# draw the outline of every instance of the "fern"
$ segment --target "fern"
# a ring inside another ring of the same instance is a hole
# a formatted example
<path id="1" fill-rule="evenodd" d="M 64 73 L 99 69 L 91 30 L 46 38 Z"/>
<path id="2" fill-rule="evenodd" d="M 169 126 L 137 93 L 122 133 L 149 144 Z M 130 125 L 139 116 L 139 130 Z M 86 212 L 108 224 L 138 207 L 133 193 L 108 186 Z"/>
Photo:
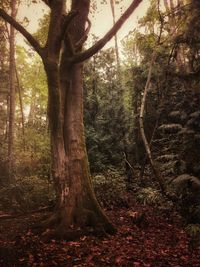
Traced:
<path id="1" fill-rule="evenodd" d="M 162 199 L 162 197 L 159 191 L 150 187 L 146 187 L 148 188 L 141 189 L 138 193 L 136 197 L 139 202 L 145 205 L 148 204 L 153 205 L 157 205 L 161 203 Z"/>

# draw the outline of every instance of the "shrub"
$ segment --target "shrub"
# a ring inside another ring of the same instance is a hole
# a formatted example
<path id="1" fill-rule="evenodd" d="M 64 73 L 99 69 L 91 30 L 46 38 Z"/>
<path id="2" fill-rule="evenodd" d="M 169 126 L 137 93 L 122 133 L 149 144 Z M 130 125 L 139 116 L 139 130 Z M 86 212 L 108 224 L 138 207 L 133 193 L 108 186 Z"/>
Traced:
<path id="1" fill-rule="evenodd" d="M 33 210 L 38 208 L 49 204 L 54 198 L 54 192 L 51 184 L 50 184 L 45 180 L 39 179 L 39 178 L 35 176 L 30 176 L 32 177 L 26 177 L 22 179 L 17 179 L 16 182 L 8 186 L 3 187 L 0 191 L 0 209 L 5 210 L 10 210 L 14 212 L 19 211 L 26 211 Z"/>
<path id="2" fill-rule="evenodd" d="M 189 246 L 194 247 L 196 247 L 200 245 L 200 224 L 188 224 L 186 228 L 186 232 L 189 238 Z"/>
<path id="3" fill-rule="evenodd" d="M 7 165 L 8 167 L 8 163 L 5 158 L 4 160 L 3 157 L 0 156 L 0 185 L 6 184 L 8 175 L 8 169 Z"/>
<path id="4" fill-rule="evenodd" d="M 199 236 L 200 239 L 200 224 L 188 224 L 186 228 L 186 233 L 187 231 L 188 236 L 193 237 Z"/>
<path id="5" fill-rule="evenodd" d="M 124 199 L 126 188 L 125 180 L 122 174 L 121 175 L 118 171 L 112 170 L 108 170 L 108 171 L 102 174 L 95 175 L 93 178 L 93 182 L 94 190 L 96 194 L 97 198 L 102 206 L 107 207 L 120 206 L 124 204 Z"/>
<path id="6" fill-rule="evenodd" d="M 172 181 L 171 186 L 178 198 L 178 206 L 180 214 L 184 217 L 188 224 L 189 223 L 200 223 L 200 182 L 198 178 L 187 174 L 184 174 L 177 177 Z"/>
<path id="7" fill-rule="evenodd" d="M 144 188 L 140 190 L 139 190 L 136 196 L 136 199 L 141 203 L 147 205 L 145 204 L 156 205 L 154 206 L 161 204 L 162 200 L 163 200 L 162 196 L 159 191 L 150 187 L 146 187 L 148 188 Z"/>

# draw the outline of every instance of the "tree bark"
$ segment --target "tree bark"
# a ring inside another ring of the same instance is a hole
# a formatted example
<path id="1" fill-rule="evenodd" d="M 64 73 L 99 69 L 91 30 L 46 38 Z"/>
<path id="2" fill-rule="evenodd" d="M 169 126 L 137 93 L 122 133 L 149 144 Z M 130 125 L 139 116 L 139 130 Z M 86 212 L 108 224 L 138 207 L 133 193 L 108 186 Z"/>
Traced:
<path id="1" fill-rule="evenodd" d="M 119 74 L 121 74 L 120 69 L 120 65 L 119 52 L 118 43 L 117 32 L 114 37 L 115 43 L 115 51 L 116 55 L 117 67 L 118 73 L 119 79 L 121 75 Z M 113 25 L 115 25 L 116 21 L 115 12 L 115 0 L 110 0 L 110 4 L 111 8 L 113 21 Z"/>
<path id="2" fill-rule="evenodd" d="M 14 177 L 14 173 L 13 175 L 14 169 L 14 140 L 15 120 L 15 30 L 11 25 L 10 29 L 9 44 L 9 50 L 10 55 L 9 60 L 9 86 L 10 90 L 9 97 L 9 124 L 8 143 L 8 166 L 9 182 L 13 181 Z M 14 1 L 11 1 L 11 16 L 14 20 L 16 17 L 17 11 L 16 4 L 16 0 L 12 0 Z"/>
<path id="3" fill-rule="evenodd" d="M 114 228 L 101 209 L 95 197 L 92 187 L 86 150 L 83 121 L 83 63 L 71 64 L 68 59 L 73 56 L 73 52 L 69 46 L 73 46 L 75 49 L 75 44 L 81 39 L 85 31 L 85 25 L 89 10 L 89 0 L 82 3 L 77 3 L 77 1 L 72 1 L 72 7 L 74 10 L 81 11 L 81 16 L 78 17 L 71 26 L 67 40 L 70 38 L 70 42 L 65 42 L 64 48 L 61 59 L 60 69 L 46 67 L 46 71 L 49 85 L 49 113 L 51 133 L 53 162 L 54 177 L 58 200 L 58 211 L 56 215 L 56 219 L 59 223 L 56 232 L 58 235 L 62 235 L 66 237 L 66 229 L 70 230 L 70 226 L 76 226 L 86 228 L 89 226 L 95 228 L 100 227 L 110 233 L 114 232 Z M 61 97 L 57 97 L 58 101 L 55 106 L 55 95 L 51 93 L 54 91 Z M 55 108 L 59 110 L 55 113 Z"/>
<path id="4" fill-rule="evenodd" d="M 72 231 L 81 234 L 86 234 L 93 227 L 94 233 L 98 230 L 109 233 L 114 233 L 115 229 L 106 216 L 96 200 L 92 186 L 86 150 L 83 120 L 83 64 L 82 62 L 90 57 L 100 50 L 114 35 L 139 4 L 143 0 L 135 0 L 116 23 L 108 33 L 93 46 L 86 51 L 82 51 L 82 47 L 86 39 L 88 30 L 84 28 L 88 20 L 88 16 L 90 4 L 90 0 L 72 0 L 71 12 L 67 15 L 65 13 L 65 1 L 57 1 L 53 0 L 48 2 L 51 11 L 48 35 L 46 44 L 43 49 L 31 34 L 30 34 L 18 23 L 0 9 L 0 16 L 13 25 L 16 29 L 22 33 L 42 58 L 47 77 L 48 87 L 48 112 L 51 143 L 52 167 L 52 176 L 54 180 L 57 202 L 56 209 L 53 216 L 48 222 L 48 228 L 52 228 L 49 234 L 65 239 L 72 238 Z"/>
<path id="5" fill-rule="evenodd" d="M 19 77 L 18 72 L 16 66 L 15 67 L 15 71 L 17 83 L 18 92 L 19 96 L 19 100 L 21 115 L 21 122 L 22 130 L 23 146 L 23 147 L 24 152 L 26 148 L 25 139 L 25 124 L 24 111 L 23 104 L 22 93 Z"/>
<path id="6" fill-rule="evenodd" d="M 150 147 L 145 134 L 144 127 L 144 122 L 143 122 L 145 106 L 147 96 L 150 85 L 151 77 L 152 73 L 152 69 L 156 58 L 156 50 L 154 50 L 150 64 L 147 80 L 143 94 L 141 105 L 139 118 L 140 130 L 142 138 L 145 147 L 147 158 L 148 156 L 149 161 L 156 179 L 158 183 L 163 194 L 165 194 L 165 185 L 163 179 L 163 178 L 159 172 L 159 171 L 155 165 L 154 161 L 153 160 Z"/>

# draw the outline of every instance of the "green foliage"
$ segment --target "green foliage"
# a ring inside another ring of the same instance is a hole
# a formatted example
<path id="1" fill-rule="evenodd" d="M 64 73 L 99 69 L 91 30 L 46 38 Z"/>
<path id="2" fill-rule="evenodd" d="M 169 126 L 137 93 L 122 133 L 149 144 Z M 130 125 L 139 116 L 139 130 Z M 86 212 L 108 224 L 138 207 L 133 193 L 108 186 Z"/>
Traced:
<path id="1" fill-rule="evenodd" d="M 0 185 L 3 185 L 7 183 L 8 171 L 7 160 L 2 156 L 4 155 L 0 155 L 0 175 L 1 173 L 0 180 Z"/>
<path id="2" fill-rule="evenodd" d="M 186 232 L 189 238 L 189 245 L 192 247 L 196 247 L 200 245 L 200 224 L 188 224 L 186 227 Z"/>
<path id="3" fill-rule="evenodd" d="M 41 122 L 46 120 L 47 101 L 48 97 L 46 76 L 39 56 L 32 52 L 31 50 L 27 51 L 22 47 L 17 47 L 17 69 L 20 81 L 20 85 L 22 89 L 22 93 L 24 109 L 24 113 L 28 118 L 28 122 L 29 124 L 37 120 L 37 123 Z M 31 63 L 29 62 L 31 57 Z"/>
<path id="4" fill-rule="evenodd" d="M 174 179 L 169 186 L 168 190 L 175 194 L 178 200 L 177 205 L 177 207 L 180 213 L 187 223 L 199 223 L 200 221 L 200 193 L 199 195 L 200 189 L 200 184 L 199 179 L 193 176 L 187 174 L 183 174 Z"/>
<path id="5" fill-rule="evenodd" d="M 114 49 L 108 49 L 100 52 L 85 64 L 84 75 L 84 95 L 86 138 L 89 160 L 93 172 L 102 172 L 109 167 L 123 168 L 124 158 L 123 154 L 128 148 L 131 152 L 132 162 L 141 163 L 144 157 L 144 151 L 139 133 L 138 120 L 142 94 L 146 83 L 149 66 L 153 50 L 156 49 L 157 58 L 153 67 L 151 85 L 145 107 L 144 123 L 147 139 L 150 140 L 157 116 L 159 119 L 159 125 L 164 132 L 182 130 L 182 124 L 171 124 L 167 128 L 166 117 L 172 110 L 172 103 L 185 101 L 185 117 L 189 114 L 194 102 L 181 92 L 180 88 L 190 89 L 199 88 L 199 82 L 189 78 L 182 80 L 175 75 L 179 73 L 194 74 L 199 70 L 199 1 L 195 0 L 185 7 L 180 5 L 170 12 L 163 11 L 164 7 L 158 12 L 158 0 L 151 0 L 147 13 L 139 22 L 140 30 L 134 30 L 123 40 L 124 52 L 124 62 L 121 62 L 121 73 L 119 78 Z M 25 117 L 25 148 L 21 135 L 21 116 L 17 97 L 16 122 L 17 127 L 16 134 L 15 156 L 17 177 L 26 177 L 24 182 L 17 180 L 17 185 L 12 185 L 10 189 L 6 188 L 2 192 L 3 197 L 7 191 L 11 199 L 4 202 L 10 205 L 24 207 L 22 203 L 25 197 L 28 209 L 38 201 L 33 201 L 32 191 L 36 190 L 37 185 L 41 190 L 49 178 L 50 162 L 50 148 L 48 132 L 47 109 L 47 88 L 45 74 L 41 62 L 32 50 L 26 51 L 21 47 L 17 47 L 17 68 L 20 81 Z M 116 171 L 109 171 L 94 177 L 94 186 L 99 200 L 104 206 L 119 205 L 123 202 L 125 187 L 124 177 Z M 0 22 L 0 43 L 1 53 L 0 58 L 2 62 L 0 69 L 0 91 L 6 94 L 0 94 L 0 144 L 4 145 L 6 138 L 6 130 L 7 116 L 6 111 L 8 87 L 7 79 L 8 59 L 7 47 L 4 35 L 5 27 L 4 23 Z M 198 145 L 194 144 L 194 135 L 190 140 L 183 135 L 186 141 L 180 153 L 191 166 L 193 161 L 198 166 Z M 154 189 L 150 187 L 139 190 L 137 200 L 145 204 L 158 205 L 162 200 L 160 193 Z M 185 190 L 179 198 L 182 213 L 191 218 L 195 212 L 193 207 L 197 208 L 197 202 L 190 202 L 194 200 L 194 193 Z M 40 22 L 40 28 L 34 36 L 42 46 L 45 44 L 49 22 L 49 17 L 47 13 Z M 1 156 L 0 165 L 1 181 L 6 180 L 6 149 Z M 160 14 L 163 20 L 163 32 L 161 38 L 161 45 L 155 48 L 159 34 L 161 19 Z M 187 126 L 195 131 L 199 124 L 191 116 Z M 178 56 L 184 59 L 180 70 Z M 42 199 L 42 194 L 35 192 L 37 199 Z M 180 98 L 175 100 L 174 93 L 179 94 Z M 12 195 L 15 196 L 12 202 Z M 26 199 L 30 198 L 30 202 Z"/>
<path id="6" fill-rule="evenodd" d="M 1 50 L 0 57 L 0 63 L 1 61 L 0 68 L 0 145 L 2 146 L 5 141 L 5 135 L 7 119 L 7 109 L 8 91 L 9 87 L 8 80 L 8 50 L 6 41 L 6 37 L 4 33 L 6 29 L 6 27 L 5 22 L 4 24 L 2 20 L 0 20 L 0 52 Z"/>
<path id="7" fill-rule="evenodd" d="M 172 183 L 174 188 L 174 190 L 176 190 L 179 195 L 184 195 L 188 194 L 193 191 L 197 193 L 200 192 L 200 180 L 196 177 L 186 174 L 182 174 L 174 179 Z"/>
<path id="8" fill-rule="evenodd" d="M 101 174 L 95 175 L 93 178 L 93 184 L 96 195 L 98 200 L 103 207 L 111 208 L 111 207 L 115 206 L 119 206 L 123 205 L 124 201 L 125 192 L 126 188 L 125 179 L 121 173 L 115 170 L 108 170 L 108 171 Z"/>
<path id="9" fill-rule="evenodd" d="M 47 180 L 43 180 L 35 176 L 29 176 L 22 179 L 17 179 L 15 183 L 5 187 L 2 187 L 0 191 L 0 210 L 10 210 L 14 212 L 19 211 L 27 211 L 36 209 L 40 207 L 48 205 L 54 198 L 54 192 L 51 184 Z"/>
<path id="10" fill-rule="evenodd" d="M 33 35 L 35 36 L 37 40 L 39 40 L 41 45 L 44 46 L 46 43 L 48 30 L 49 24 L 49 18 L 50 18 L 49 14 L 45 14 L 41 20 L 40 18 L 39 25 L 39 30 Z"/>
<path id="11" fill-rule="evenodd" d="M 35 175 L 41 178 L 42 179 L 48 179 L 50 174 L 50 143 L 49 136 L 47 132 L 44 131 L 46 130 L 41 128 L 37 130 L 37 129 L 34 128 L 28 128 L 30 129 L 26 129 L 25 141 L 26 147 L 25 145 L 25 150 L 22 150 L 23 144 L 22 140 L 17 140 L 16 148 L 20 151 L 20 155 L 16 158 L 16 165 L 17 175 L 22 177 L 25 176 L 31 175 Z"/>
<path id="12" fill-rule="evenodd" d="M 157 206 L 162 203 L 163 199 L 161 193 L 157 190 L 151 187 L 146 187 L 148 188 L 143 188 L 137 192 L 136 199 L 141 203 L 145 205 L 147 204 L 155 206 Z"/>
<path id="13" fill-rule="evenodd" d="M 200 224 L 188 224 L 186 228 L 186 230 L 187 234 L 191 237 L 195 237 L 199 236 L 200 239 Z"/>
<path id="14" fill-rule="evenodd" d="M 93 172 L 99 172 L 111 166 L 118 167 L 123 164 L 123 152 L 127 137 L 129 134 L 127 120 L 128 122 L 128 116 L 126 117 L 124 106 L 124 98 L 122 84 L 118 79 L 117 68 L 113 49 L 108 49 L 97 54 L 85 65 L 84 104 L 84 119 L 86 131 L 86 140 L 89 159 L 91 168 Z"/>

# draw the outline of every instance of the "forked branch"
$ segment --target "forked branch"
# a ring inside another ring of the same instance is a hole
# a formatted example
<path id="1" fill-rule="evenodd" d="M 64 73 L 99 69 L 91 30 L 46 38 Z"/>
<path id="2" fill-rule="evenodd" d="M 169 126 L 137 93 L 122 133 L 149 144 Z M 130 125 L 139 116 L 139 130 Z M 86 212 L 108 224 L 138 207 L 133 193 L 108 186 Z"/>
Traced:
<path id="1" fill-rule="evenodd" d="M 66 15 L 64 15 L 64 21 L 63 21 L 61 33 L 60 40 L 61 42 L 64 39 L 67 34 L 68 30 L 72 20 L 78 15 L 78 11 L 72 11 L 70 12 Z"/>
<path id="2" fill-rule="evenodd" d="M 105 36 L 98 41 L 91 47 L 83 52 L 75 55 L 71 60 L 72 64 L 73 63 L 83 62 L 85 60 L 86 60 L 95 54 L 106 45 L 106 44 L 117 32 L 128 18 L 142 1 L 143 0 L 134 0 L 130 6 L 128 8 L 113 26 L 105 35 Z"/>

